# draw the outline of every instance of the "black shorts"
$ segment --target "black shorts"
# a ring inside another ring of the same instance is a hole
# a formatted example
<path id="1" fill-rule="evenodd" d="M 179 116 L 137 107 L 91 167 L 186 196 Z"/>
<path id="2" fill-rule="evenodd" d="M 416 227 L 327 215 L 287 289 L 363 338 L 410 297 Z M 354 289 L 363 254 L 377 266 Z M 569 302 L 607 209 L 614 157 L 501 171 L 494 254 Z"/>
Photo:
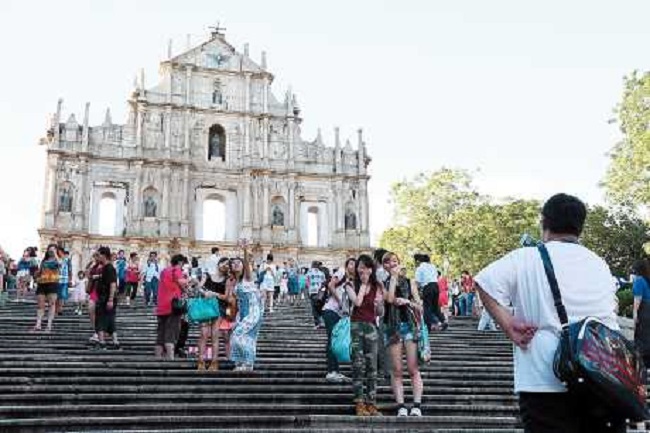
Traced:
<path id="1" fill-rule="evenodd" d="M 117 302 L 113 302 L 113 309 L 108 309 L 107 305 L 107 301 L 101 300 L 97 302 L 95 310 L 96 316 L 95 328 L 96 332 L 102 331 L 110 334 L 114 333 L 116 329 L 115 322 Z"/>
<path id="2" fill-rule="evenodd" d="M 624 419 L 617 419 L 605 416 L 603 411 L 585 401 L 588 399 L 566 393 L 519 393 L 519 403 L 522 422 L 526 433 L 626 433 L 626 423 Z"/>
<path id="3" fill-rule="evenodd" d="M 47 283 L 45 284 L 38 284 L 37 287 L 36 294 L 39 295 L 46 295 L 44 296 L 56 295 L 58 294 L 59 284 L 60 283 Z"/>
<path id="4" fill-rule="evenodd" d="M 125 290 L 127 295 L 133 294 L 137 293 L 138 285 L 138 283 L 136 282 L 126 282 L 125 285 Z"/>
<path id="5" fill-rule="evenodd" d="M 172 344 L 176 344 L 180 335 L 181 321 L 181 316 L 179 315 L 169 314 L 171 315 L 157 316 L 157 334 L 156 345 Z"/>

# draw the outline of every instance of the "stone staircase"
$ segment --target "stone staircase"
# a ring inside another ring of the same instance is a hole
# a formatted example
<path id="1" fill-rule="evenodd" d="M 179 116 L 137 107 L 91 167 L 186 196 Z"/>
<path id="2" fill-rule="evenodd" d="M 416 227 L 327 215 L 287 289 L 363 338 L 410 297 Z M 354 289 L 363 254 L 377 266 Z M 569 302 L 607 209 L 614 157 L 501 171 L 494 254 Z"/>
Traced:
<path id="1" fill-rule="evenodd" d="M 353 415 L 351 384 L 329 384 L 325 380 L 325 330 L 314 331 L 307 307 L 281 307 L 266 318 L 260 335 L 256 372 L 238 374 L 223 360 L 217 373 L 197 373 L 194 360 L 158 361 L 153 357 L 156 320 L 145 308 L 121 308 L 118 312 L 118 328 L 122 349 L 99 351 L 87 346 L 90 329 L 87 316 L 74 316 L 70 309 L 56 319 L 54 333 L 29 333 L 35 314 L 34 302 L 8 302 L 0 311 L 0 432 L 115 431 L 179 432 L 184 431 L 257 432 L 371 432 L 506 433 L 521 432 L 517 416 L 516 398 L 513 394 L 511 346 L 500 333 L 476 332 L 473 319 L 453 319 L 449 330 L 431 335 L 433 361 L 422 369 L 425 389 L 422 418 L 396 418 L 389 385 L 379 386 L 379 407 L 387 416 L 380 418 L 358 418 Z M 196 344 L 196 328 L 192 326 L 188 346 Z M 344 364 L 342 372 L 350 376 L 350 366 Z"/>

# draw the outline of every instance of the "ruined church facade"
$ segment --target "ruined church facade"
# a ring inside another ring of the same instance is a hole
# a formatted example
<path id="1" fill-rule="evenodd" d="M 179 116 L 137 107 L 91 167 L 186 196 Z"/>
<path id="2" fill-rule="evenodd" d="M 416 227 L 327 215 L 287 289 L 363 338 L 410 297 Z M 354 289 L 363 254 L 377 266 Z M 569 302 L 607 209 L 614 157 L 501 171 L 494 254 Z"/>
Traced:
<path id="1" fill-rule="evenodd" d="M 39 232 L 42 245 L 55 241 L 69 247 L 76 267 L 84 263 L 99 244 L 142 254 L 156 250 L 164 259 L 175 253 L 206 257 L 213 246 L 235 253 L 238 238 L 248 238 L 258 259 L 272 251 L 278 259 L 294 257 L 303 265 L 316 258 L 333 265 L 340 265 L 345 257 L 369 249 L 368 180 L 369 159 L 361 130 L 357 131 L 354 147 L 347 141 L 342 144 L 337 127 L 333 145 L 326 146 L 320 133 L 311 141 L 301 138 L 301 110 L 291 89 L 279 100 L 270 89 L 275 76 L 267 70 L 265 53 L 258 64 L 249 57 L 247 45 L 241 53 L 227 42 L 222 32 L 217 30 L 203 43 L 161 62 L 159 84 L 146 88 L 144 74 L 140 76 L 128 101 L 128 117 L 125 124 L 114 124 L 108 110 L 102 125 L 90 126 L 88 103 L 80 124 L 73 113 L 64 122 L 63 105 L 60 99 L 41 144 L 48 148 L 42 222 Z"/>

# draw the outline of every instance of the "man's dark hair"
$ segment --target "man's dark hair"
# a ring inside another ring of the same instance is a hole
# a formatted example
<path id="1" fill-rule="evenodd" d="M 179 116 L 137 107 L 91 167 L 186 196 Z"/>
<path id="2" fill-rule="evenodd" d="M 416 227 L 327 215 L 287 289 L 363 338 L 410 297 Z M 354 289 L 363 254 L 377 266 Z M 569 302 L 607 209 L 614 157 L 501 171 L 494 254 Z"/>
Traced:
<path id="1" fill-rule="evenodd" d="M 124 253 L 126 252 L 122 249 L 121 248 L 118 252 L 118 254 L 123 253 Z"/>
<path id="2" fill-rule="evenodd" d="M 211 249 L 211 253 L 214 254 L 215 254 L 219 253 L 219 249 L 218 247 L 214 247 Z"/>
<path id="3" fill-rule="evenodd" d="M 274 261 L 274 257 L 273 254 L 269 253 L 267 256 L 267 260 L 268 262 L 272 262 Z"/>
<path id="4" fill-rule="evenodd" d="M 111 260 L 111 252 L 109 247 L 105 246 L 102 246 L 98 248 L 97 252 L 100 256 L 104 256 L 107 260 Z"/>
<path id="5" fill-rule="evenodd" d="M 177 254 L 171 257 L 171 264 L 172 266 L 176 266 L 180 264 L 184 264 L 186 261 L 186 257 L 181 254 Z"/>
<path id="6" fill-rule="evenodd" d="M 389 251 L 383 248 L 379 248 L 373 251 L 373 258 L 376 264 L 381 265 L 384 255 L 389 252 Z"/>
<path id="7" fill-rule="evenodd" d="M 318 261 L 313 261 L 311 265 L 312 268 L 319 268 L 320 265 Z"/>
<path id="8" fill-rule="evenodd" d="M 153 255 L 157 256 L 158 255 L 156 251 L 151 251 L 149 254 L 150 256 Z"/>
<path id="9" fill-rule="evenodd" d="M 636 275 L 644 277 L 650 280 L 650 261 L 647 259 L 640 259 L 635 262 L 632 267 L 633 273 Z"/>
<path id="10" fill-rule="evenodd" d="M 136 252 L 132 252 L 131 254 L 130 252 L 130 258 L 132 259 L 136 257 L 137 257 L 137 253 Z"/>
<path id="11" fill-rule="evenodd" d="M 561 193 L 553 196 L 543 205 L 542 212 L 542 225 L 543 229 L 558 234 L 569 234 L 577 236 L 581 235 L 584 225 L 587 213 L 586 205 L 576 197 Z"/>
<path id="12" fill-rule="evenodd" d="M 416 263 L 430 263 L 430 256 L 426 254 L 425 254 L 417 253 L 419 254 L 414 254 L 413 258 Z"/>

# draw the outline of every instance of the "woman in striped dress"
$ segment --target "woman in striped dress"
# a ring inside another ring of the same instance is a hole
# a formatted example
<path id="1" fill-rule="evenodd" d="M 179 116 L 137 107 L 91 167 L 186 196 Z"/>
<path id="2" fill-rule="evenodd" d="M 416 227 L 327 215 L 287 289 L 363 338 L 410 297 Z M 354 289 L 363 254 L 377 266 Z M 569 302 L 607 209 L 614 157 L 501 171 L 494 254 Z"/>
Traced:
<path id="1" fill-rule="evenodd" d="M 236 258 L 231 261 L 232 272 L 237 282 L 235 292 L 237 298 L 238 314 L 231 338 L 230 347 L 230 358 L 236 365 L 235 371 L 252 371 L 256 357 L 257 338 L 261 327 L 263 309 L 261 295 L 254 282 L 252 276 L 249 258 L 248 246 L 246 241 L 242 241 L 240 245 L 244 248 L 244 259 Z"/>

